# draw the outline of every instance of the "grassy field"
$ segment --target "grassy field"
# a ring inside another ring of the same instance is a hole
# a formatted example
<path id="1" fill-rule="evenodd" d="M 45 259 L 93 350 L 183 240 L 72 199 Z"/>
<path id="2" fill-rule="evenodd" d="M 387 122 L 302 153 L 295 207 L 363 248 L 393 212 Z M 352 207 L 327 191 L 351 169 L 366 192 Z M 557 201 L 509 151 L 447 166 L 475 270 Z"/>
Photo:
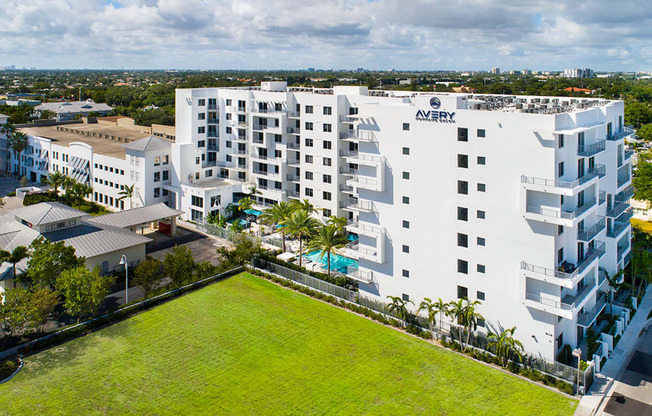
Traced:
<path id="1" fill-rule="evenodd" d="M 649 234 L 652 234 L 652 222 L 645 221 L 637 219 L 631 219 L 630 222 L 632 223 L 633 227 L 637 228 Z"/>
<path id="2" fill-rule="evenodd" d="M 488 415 L 572 415 L 576 401 L 490 368 L 363 318 L 249 275 L 242 274 L 174 300 L 103 330 L 25 359 L 25 367 L 11 382 L 0 385 L 0 414 L 14 415 L 141 414 L 155 415 L 170 414 L 279 414 Z"/>

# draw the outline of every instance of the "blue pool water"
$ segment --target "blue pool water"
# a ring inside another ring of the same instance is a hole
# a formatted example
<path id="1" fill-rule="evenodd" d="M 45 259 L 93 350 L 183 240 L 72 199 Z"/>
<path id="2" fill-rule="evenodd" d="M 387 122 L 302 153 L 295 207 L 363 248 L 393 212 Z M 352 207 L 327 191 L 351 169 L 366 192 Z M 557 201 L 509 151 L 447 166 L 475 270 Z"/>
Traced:
<path id="1" fill-rule="evenodd" d="M 347 273 L 347 268 L 350 266 L 356 269 L 358 268 L 358 261 L 347 257 L 336 254 L 331 254 L 331 270 L 335 270 L 343 273 Z M 321 251 L 317 250 L 306 254 L 302 257 L 315 262 L 319 262 L 326 265 L 328 260 L 326 255 L 322 258 L 320 258 Z"/>

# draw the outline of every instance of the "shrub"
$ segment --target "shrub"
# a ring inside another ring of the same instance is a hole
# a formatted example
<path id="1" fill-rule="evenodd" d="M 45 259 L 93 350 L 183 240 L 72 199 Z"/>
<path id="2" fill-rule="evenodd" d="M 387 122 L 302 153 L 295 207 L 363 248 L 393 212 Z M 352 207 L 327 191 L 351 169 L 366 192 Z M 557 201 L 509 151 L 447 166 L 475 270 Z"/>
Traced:
<path id="1" fill-rule="evenodd" d="M 353 280 L 345 276 L 329 276 L 324 273 L 314 272 L 307 269 L 296 264 L 287 262 L 276 258 L 278 251 L 273 251 L 269 252 L 263 252 L 258 254 L 257 256 L 262 259 L 311 276 L 329 283 L 346 288 L 350 290 L 357 291 L 358 287 L 357 283 Z"/>
<path id="2" fill-rule="evenodd" d="M 20 365 L 20 361 L 16 358 L 11 359 L 0 360 L 0 380 L 4 380 L 6 378 L 10 376 L 17 370 Z"/>
<path id="3" fill-rule="evenodd" d="M 23 206 L 27 206 L 43 202 L 56 201 L 58 200 L 57 194 L 53 191 L 46 192 L 30 193 L 26 194 L 23 200 Z"/>
<path id="4" fill-rule="evenodd" d="M 6 195 L 9 197 L 14 197 L 16 196 L 16 192 L 14 191 L 10 192 Z"/>
<path id="5" fill-rule="evenodd" d="M 567 382 L 561 380 L 557 380 L 555 384 L 555 387 L 562 392 L 567 393 L 565 394 L 573 395 L 573 388 L 571 384 Z"/>
<path id="6" fill-rule="evenodd" d="M 592 357 L 597 350 L 599 345 L 597 341 L 596 335 L 593 329 L 589 328 L 586 332 L 587 344 L 587 355 L 588 357 Z"/>

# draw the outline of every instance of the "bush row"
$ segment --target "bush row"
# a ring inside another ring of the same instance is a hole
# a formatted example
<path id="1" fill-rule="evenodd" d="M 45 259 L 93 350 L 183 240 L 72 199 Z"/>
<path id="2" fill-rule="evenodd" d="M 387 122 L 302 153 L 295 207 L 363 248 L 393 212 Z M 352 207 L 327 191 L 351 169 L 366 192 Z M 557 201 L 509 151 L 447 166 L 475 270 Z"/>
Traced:
<path id="1" fill-rule="evenodd" d="M 401 322 L 395 319 L 386 317 L 385 315 L 362 306 L 347 302 L 338 298 L 293 282 L 287 279 L 256 269 L 252 268 L 248 270 L 255 275 L 271 281 L 282 286 L 289 288 L 312 297 L 349 310 L 356 313 L 363 315 L 380 323 L 398 328 L 402 327 Z M 513 373 L 526 377 L 536 382 L 540 382 L 548 386 L 553 386 L 565 393 L 573 395 L 573 388 L 571 384 L 562 380 L 557 379 L 549 375 L 544 374 L 537 370 L 521 366 L 511 361 L 508 366 L 508 370 Z M 499 366 L 503 365 L 500 358 L 492 354 L 471 348 L 464 354 L 470 357 L 481 361 Z M 424 339 L 432 339 L 431 332 L 423 330 L 417 326 L 409 324 L 404 331 Z M 459 343 L 453 340 L 449 341 L 444 339 L 440 342 L 442 346 L 461 353 L 462 349 Z"/>
<path id="2" fill-rule="evenodd" d="M 315 272 L 299 266 L 298 264 L 288 262 L 281 260 L 276 257 L 281 251 L 264 251 L 257 255 L 259 258 L 305 274 L 338 286 L 354 291 L 358 290 L 357 282 L 345 276 L 329 276 L 324 273 Z"/>

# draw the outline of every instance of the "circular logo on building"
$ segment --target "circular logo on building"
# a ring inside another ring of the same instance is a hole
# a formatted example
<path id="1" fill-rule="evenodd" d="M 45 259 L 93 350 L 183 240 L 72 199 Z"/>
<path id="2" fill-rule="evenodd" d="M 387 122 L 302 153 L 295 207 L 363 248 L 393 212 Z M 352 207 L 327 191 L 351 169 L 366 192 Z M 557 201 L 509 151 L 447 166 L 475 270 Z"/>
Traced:
<path id="1" fill-rule="evenodd" d="M 430 100 L 430 104 L 433 109 L 438 109 L 441 105 L 440 99 L 436 97 L 432 97 Z"/>

